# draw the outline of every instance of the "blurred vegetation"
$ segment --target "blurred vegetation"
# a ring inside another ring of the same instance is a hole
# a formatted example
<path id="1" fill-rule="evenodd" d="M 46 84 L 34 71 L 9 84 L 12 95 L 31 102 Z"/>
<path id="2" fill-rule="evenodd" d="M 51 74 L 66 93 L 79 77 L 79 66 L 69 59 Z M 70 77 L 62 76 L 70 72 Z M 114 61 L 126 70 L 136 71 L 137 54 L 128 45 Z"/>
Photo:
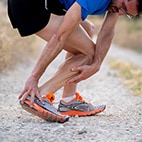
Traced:
<path id="1" fill-rule="evenodd" d="M 127 48 L 132 49 L 132 50 L 141 54 L 142 54 L 142 18 L 139 16 L 136 17 L 132 19 L 130 19 L 126 16 L 120 16 L 117 24 L 115 30 L 115 35 L 113 41 L 113 43 L 117 45 L 122 48 Z M 120 76 L 124 79 L 124 84 L 131 90 L 133 95 L 142 95 L 142 68 L 139 67 L 133 64 L 133 63 L 121 61 L 120 60 L 110 59 L 109 62 L 110 67 L 118 71 Z M 103 21 L 103 16 L 97 16 L 94 18 L 93 16 L 89 16 L 89 20 L 93 22 L 96 25 L 97 33 Z"/>
<path id="2" fill-rule="evenodd" d="M 22 63 L 29 59 L 29 57 L 33 57 L 31 58 L 37 57 L 41 46 L 38 38 L 34 36 L 32 36 L 21 38 L 18 32 L 12 28 L 7 13 L 6 0 L 0 0 L 0 18 L 1 16 L 0 25 L 0 72 L 9 67 L 11 67 L 17 63 Z M 141 52 L 142 52 L 142 23 L 142 19 L 141 17 L 137 17 L 133 19 L 130 19 L 125 16 L 121 16 L 116 26 L 114 39 L 113 40 L 114 43 L 125 48 L 130 48 L 136 51 Z M 96 30 L 97 32 L 101 25 L 103 20 L 103 16 L 89 16 L 89 20 L 96 25 Z M 2 5 L 4 4 L 5 6 Z"/>
<path id="3" fill-rule="evenodd" d="M 20 37 L 19 33 L 15 30 L 13 30 L 13 29 L 8 18 L 7 12 L 6 8 L 8 7 L 3 6 L 3 2 L 2 4 L 0 0 L 0 18 L 1 16 L 0 25 L 0 72 L 5 70 L 7 68 L 15 67 L 13 66 L 17 63 L 22 63 L 26 61 L 30 58 L 35 58 L 33 57 L 37 56 L 37 52 L 39 51 L 38 46 L 39 46 L 38 39 L 34 36 L 29 37 L 25 38 L 20 38 Z"/>
<path id="4" fill-rule="evenodd" d="M 113 59 L 109 59 L 109 64 L 112 69 L 114 69 L 118 70 L 121 77 L 124 78 L 124 84 L 132 91 L 133 95 L 142 95 L 142 68 L 141 68 L 137 66 L 132 63 L 125 62 L 120 60 Z"/>
<path id="5" fill-rule="evenodd" d="M 142 23 L 141 25 L 142 21 L 142 17 L 138 16 L 133 18 L 134 19 L 130 19 L 126 16 L 120 16 L 115 29 L 115 35 L 113 39 L 113 43 L 115 43 L 115 44 L 120 46 L 118 47 L 128 48 L 140 53 L 142 53 Z M 103 21 L 103 16 L 99 16 L 93 17 L 95 16 L 89 16 L 89 20 L 95 24 L 96 25 L 97 33 Z"/>

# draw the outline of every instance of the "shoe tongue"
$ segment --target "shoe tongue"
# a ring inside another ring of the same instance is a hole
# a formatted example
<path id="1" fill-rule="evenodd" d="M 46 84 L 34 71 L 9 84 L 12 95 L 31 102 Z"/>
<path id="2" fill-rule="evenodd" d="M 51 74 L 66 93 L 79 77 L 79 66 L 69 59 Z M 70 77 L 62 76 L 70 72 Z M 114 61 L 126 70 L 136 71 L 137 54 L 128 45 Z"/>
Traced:
<path id="1" fill-rule="evenodd" d="M 78 92 L 77 94 L 76 92 L 76 100 L 83 100 L 83 99 Z"/>
<path id="2" fill-rule="evenodd" d="M 81 97 L 79 93 L 76 93 L 76 100 L 79 100 L 85 103 L 87 103 L 86 100 L 84 100 L 82 96 Z"/>
<path id="3" fill-rule="evenodd" d="M 52 105 L 53 103 L 55 99 L 55 98 L 54 94 L 47 94 L 43 97 L 46 98 Z"/>

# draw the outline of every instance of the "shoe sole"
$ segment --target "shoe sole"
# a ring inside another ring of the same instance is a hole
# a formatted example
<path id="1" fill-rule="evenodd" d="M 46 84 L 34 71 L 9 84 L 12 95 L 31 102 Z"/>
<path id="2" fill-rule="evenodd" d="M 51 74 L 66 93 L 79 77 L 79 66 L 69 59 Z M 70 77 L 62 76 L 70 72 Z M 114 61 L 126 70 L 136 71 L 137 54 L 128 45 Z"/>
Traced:
<path id="1" fill-rule="evenodd" d="M 99 113 L 100 113 L 105 110 L 106 106 L 105 106 L 101 108 L 99 108 L 99 109 L 87 112 L 78 111 L 74 110 L 66 111 L 67 112 L 62 112 L 60 111 L 61 114 L 71 116 L 71 117 L 78 116 L 78 117 L 85 116 L 90 116 L 95 115 Z"/>
<path id="2" fill-rule="evenodd" d="M 20 103 L 23 109 L 30 113 L 31 113 L 47 121 L 52 122 L 58 122 L 63 123 L 68 121 L 69 119 L 69 117 L 64 117 L 58 116 L 55 114 L 49 111 L 44 109 L 38 105 L 34 103 L 33 107 L 30 107 L 30 101 L 27 100 L 26 99 L 22 105 L 20 101 Z"/>

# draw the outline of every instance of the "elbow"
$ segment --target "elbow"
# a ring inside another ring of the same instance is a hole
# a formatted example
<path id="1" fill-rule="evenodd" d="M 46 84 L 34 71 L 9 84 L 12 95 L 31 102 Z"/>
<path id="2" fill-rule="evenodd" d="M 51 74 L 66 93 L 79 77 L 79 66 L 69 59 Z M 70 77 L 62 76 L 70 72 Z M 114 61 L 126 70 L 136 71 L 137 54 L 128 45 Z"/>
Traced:
<path id="1" fill-rule="evenodd" d="M 52 39 L 54 44 L 63 45 L 64 45 L 65 42 L 67 38 L 66 37 L 64 34 L 60 34 L 60 35 L 56 33 L 52 36 L 51 40 Z"/>
<path id="2" fill-rule="evenodd" d="M 64 44 L 66 41 L 68 37 L 68 33 L 64 31 L 64 32 L 59 33 L 61 32 L 56 32 L 53 36 L 54 40 L 58 42 L 59 43 L 60 43 Z"/>
<path id="3" fill-rule="evenodd" d="M 48 46 L 47 47 L 49 51 L 50 49 L 50 52 L 53 52 L 53 49 L 55 51 L 56 49 L 56 52 L 60 52 L 63 48 L 65 43 L 65 40 L 62 35 L 60 36 L 59 36 L 55 33 L 51 38 L 49 42 L 48 41 Z"/>

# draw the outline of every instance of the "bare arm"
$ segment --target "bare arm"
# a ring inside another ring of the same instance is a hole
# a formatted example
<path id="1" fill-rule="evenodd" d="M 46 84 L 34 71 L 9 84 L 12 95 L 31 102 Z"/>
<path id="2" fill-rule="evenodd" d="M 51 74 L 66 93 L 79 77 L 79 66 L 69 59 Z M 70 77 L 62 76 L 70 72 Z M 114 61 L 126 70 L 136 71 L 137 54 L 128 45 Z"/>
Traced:
<path id="1" fill-rule="evenodd" d="M 23 103 L 25 99 L 26 99 L 28 95 L 31 95 L 31 106 L 32 106 L 34 101 L 34 97 L 37 96 L 42 103 L 43 103 L 41 96 L 38 89 L 38 82 L 40 78 L 48 66 L 52 61 L 60 52 L 62 50 L 65 43 L 65 42 L 74 29 L 78 26 L 81 21 L 81 9 L 79 5 L 75 2 L 66 14 L 59 28 L 56 33 L 52 36 L 47 45 L 42 52 L 40 56 L 38 61 L 37 61 L 36 65 L 31 74 L 27 80 L 25 84 L 25 86 L 22 92 L 20 93 L 19 98 L 22 102 Z"/>
<path id="2" fill-rule="evenodd" d="M 81 12 L 80 7 L 76 2 L 69 10 L 64 17 L 63 21 L 57 32 L 52 36 L 48 44 L 43 51 L 32 73 L 33 76 L 39 79 L 40 77 L 43 73 L 52 60 L 58 55 L 63 48 L 65 42 L 70 34 L 78 25 L 81 21 Z"/>
<path id="3" fill-rule="evenodd" d="M 94 60 L 94 64 L 98 63 L 98 65 L 99 67 L 102 63 L 110 47 L 114 34 L 115 26 L 117 22 L 118 18 L 119 17 L 117 13 L 114 13 L 108 12 L 105 17 L 103 24 L 98 34 L 97 40 L 96 43 L 96 52 Z"/>
<path id="4" fill-rule="evenodd" d="M 106 15 L 103 23 L 98 34 L 97 40 L 96 43 L 94 59 L 94 62 L 90 65 L 81 66 L 72 68 L 72 71 L 80 71 L 80 74 L 77 76 L 68 81 L 68 83 L 77 83 L 81 81 L 82 80 L 84 80 L 96 73 L 99 70 L 102 63 L 110 47 L 114 34 L 115 25 L 116 25 L 118 18 L 119 17 L 117 13 L 112 12 L 108 12 Z"/>

